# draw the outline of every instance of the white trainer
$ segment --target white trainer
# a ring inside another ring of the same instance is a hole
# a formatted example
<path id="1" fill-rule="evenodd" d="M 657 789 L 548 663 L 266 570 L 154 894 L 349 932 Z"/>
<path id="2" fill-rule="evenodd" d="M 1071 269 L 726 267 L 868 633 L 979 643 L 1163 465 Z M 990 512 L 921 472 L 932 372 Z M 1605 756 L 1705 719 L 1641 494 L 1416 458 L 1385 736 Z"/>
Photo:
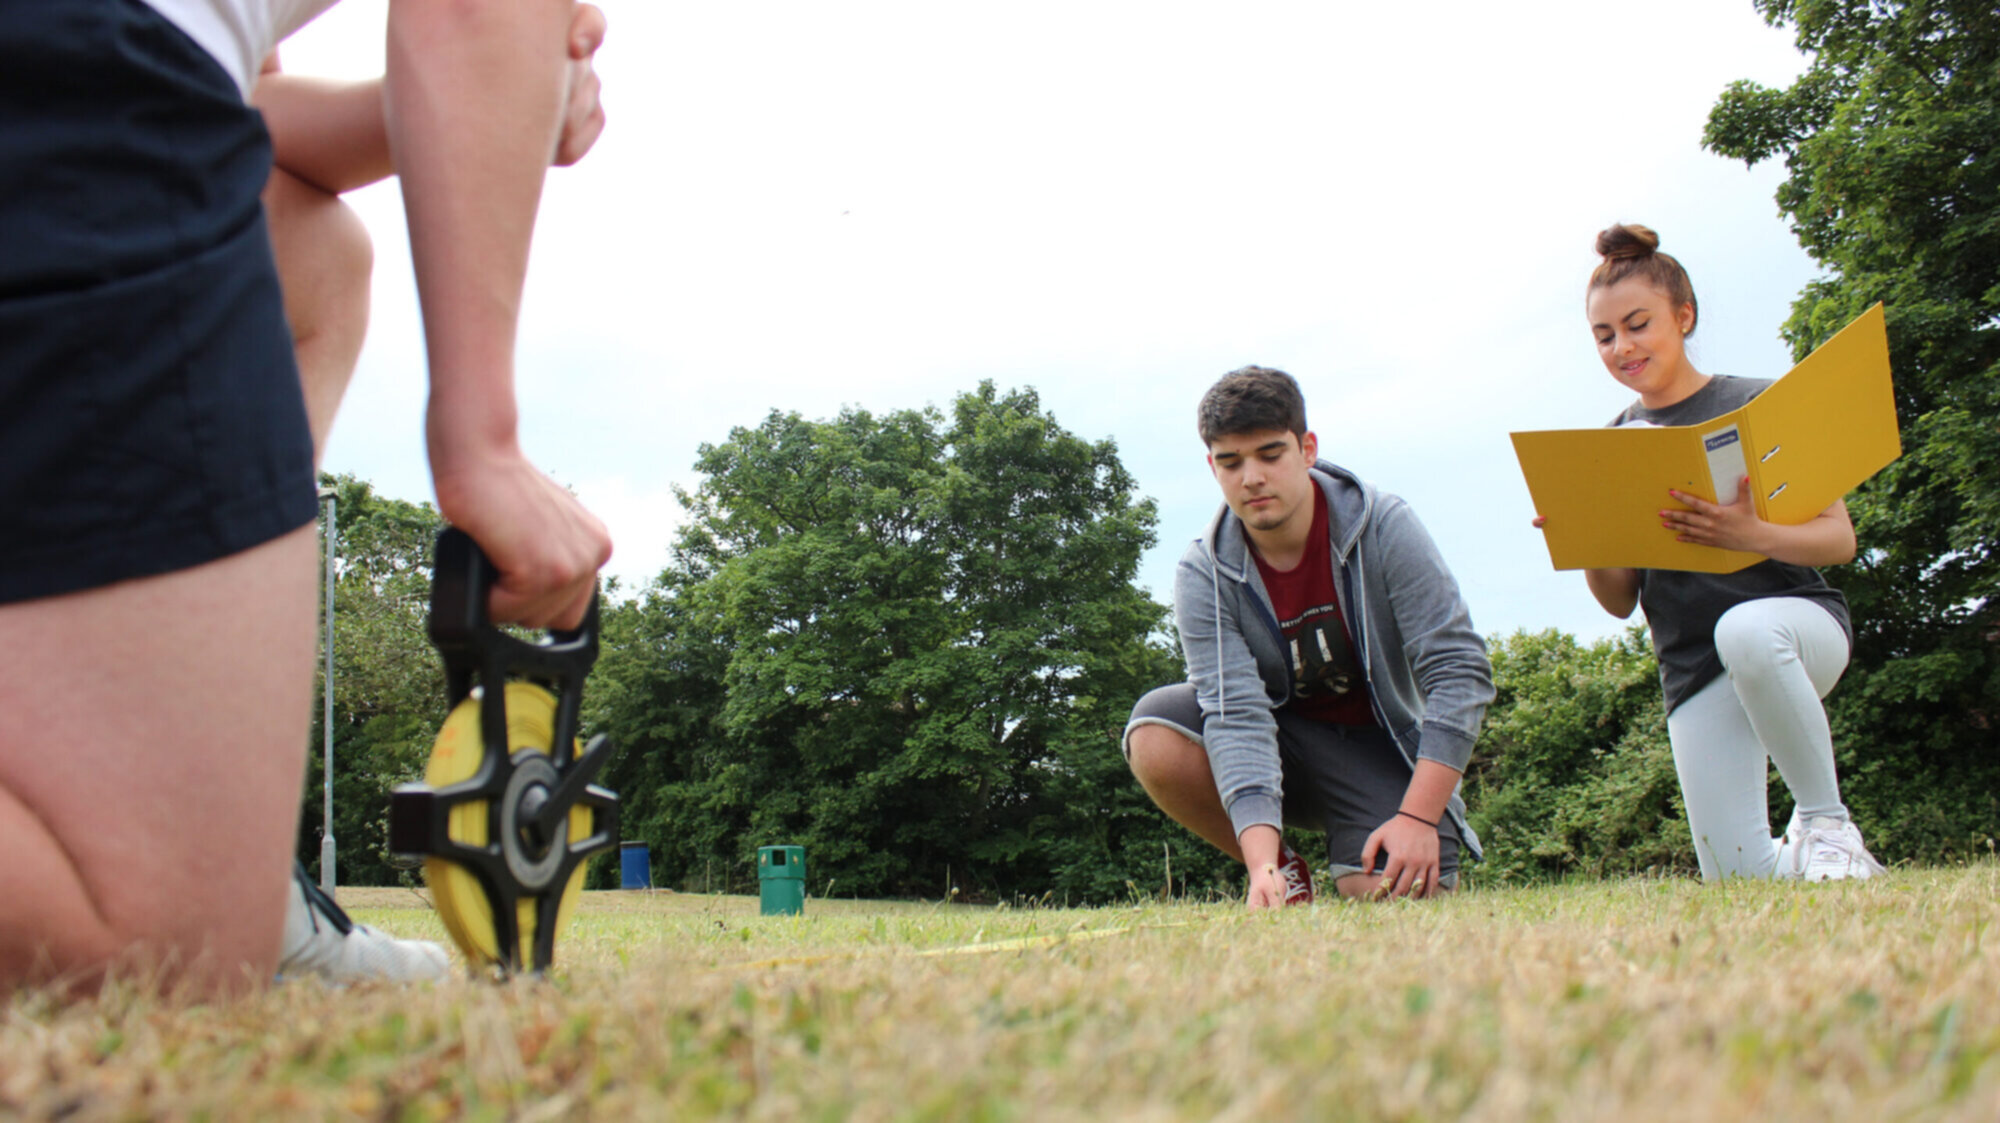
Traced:
<path id="1" fill-rule="evenodd" d="M 408 982 L 445 979 L 451 972 L 451 958 L 444 947 L 431 941 L 400 939 L 357 924 L 295 863 L 292 890 L 288 897 L 284 937 L 278 971 L 280 978 L 314 975 L 333 983 L 380 982 Z"/>
<path id="2" fill-rule="evenodd" d="M 1817 817 L 1800 823 L 1795 821 L 1787 835 L 1789 873 L 1808 881 L 1864 879 L 1886 872 L 1885 867 L 1870 855 L 1865 846 L 1861 833 L 1851 820 Z"/>

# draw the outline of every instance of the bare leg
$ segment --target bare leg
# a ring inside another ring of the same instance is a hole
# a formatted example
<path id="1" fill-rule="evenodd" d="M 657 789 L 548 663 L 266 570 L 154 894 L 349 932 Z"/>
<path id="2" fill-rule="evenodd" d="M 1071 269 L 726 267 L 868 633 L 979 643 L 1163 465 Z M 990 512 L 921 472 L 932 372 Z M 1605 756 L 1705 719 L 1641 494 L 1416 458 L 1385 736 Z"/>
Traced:
<path id="1" fill-rule="evenodd" d="M 255 548 L 196 568 L 0 608 L 0 860 L 0 992 L 32 979 L 87 985 L 111 964 L 161 968 L 205 994 L 243 989 L 269 979 L 276 959 L 303 771 L 313 656 L 314 529 L 307 527 Z"/>
<path id="2" fill-rule="evenodd" d="M 1350 899 L 1364 897 L 1378 890 L 1381 880 L 1380 875 L 1372 875 L 1364 873 L 1351 873 L 1336 880 L 1336 888 L 1341 897 Z"/>
<path id="3" fill-rule="evenodd" d="M 1240 862 L 1244 860 L 1232 824 L 1220 800 L 1204 747 L 1169 728 L 1158 724 L 1142 724 L 1132 729 L 1129 735 L 1129 764 L 1139 783 L 1162 811 L 1204 840 Z"/>
<path id="4" fill-rule="evenodd" d="M 285 311 L 292 330 L 314 444 L 316 466 L 322 458 L 333 421 L 357 363 L 368 325 L 373 250 L 371 241 L 359 217 L 338 198 L 275 168 L 262 195 L 284 294 Z"/>

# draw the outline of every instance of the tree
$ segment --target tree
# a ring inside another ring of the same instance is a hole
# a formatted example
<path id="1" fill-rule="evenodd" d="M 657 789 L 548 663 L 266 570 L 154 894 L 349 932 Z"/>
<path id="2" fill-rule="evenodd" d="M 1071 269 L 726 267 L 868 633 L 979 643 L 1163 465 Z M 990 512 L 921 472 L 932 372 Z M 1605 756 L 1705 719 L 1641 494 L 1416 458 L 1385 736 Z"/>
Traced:
<path id="1" fill-rule="evenodd" d="M 712 885 L 716 867 L 740 877 L 758 844 L 804 844 L 815 891 L 872 894 L 1038 895 L 1057 887 L 1094 897 L 1141 877 L 1152 887 L 1163 838 L 1186 846 L 1156 814 L 1136 815 L 1138 794 L 1116 753 L 1128 706 L 1170 670 L 1156 633 L 1166 613 L 1131 584 L 1155 518 L 1108 441 L 1088 442 L 1061 429 L 1029 389 L 1001 394 L 989 383 L 956 399 L 949 419 L 933 408 L 876 415 L 850 408 L 829 422 L 778 412 L 699 452 L 703 484 L 681 498 L 690 515 L 672 563 L 620 634 L 637 642 L 608 664 L 603 726 L 636 748 L 617 767 L 635 789 L 628 812 L 660 853 L 665 880 Z M 1150 867 L 1127 869 L 1127 844 L 1140 835 Z"/>
<path id="2" fill-rule="evenodd" d="M 335 565 L 334 795 L 338 874 L 342 884 L 394 884 L 395 874 L 387 855 L 387 794 L 395 784 L 421 777 L 446 711 L 442 665 L 427 636 L 431 551 L 442 521 L 433 508 L 376 495 L 370 485 L 352 477 L 325 475 L 321 485 L 335 487 L 338 537 Z M 303 795 L 298 856 L 316 872 L 323 825 L 323 662 L 316 665 L 316 686 L 306 790 Z"/>
<path id="3" fill-rule="evenodd" d="M 599 781 L 619 794 L 621 837 L 650 844 L 656 884 L 677 884 L 706 891 L 746 888 L 755 875 L 752 860 L 739 844 L 749 834 L 749 809 L 756 800 L 721 722 L 729 648 L 718 618 L 701 593 L 702 568 L 683 554 L 636 599 L 606 604 L 602 617 L 603 651 L 585 692 L 583 719 L 587 732 L 605 732 L 616 751 Z M 608 888 L 620 883 L 611 863 L 593 863 L 590 887 Z"/>
<path id="4" fill-rule="evenodd" d="M 1878 855 L 1933 859 L 1981 851 L 2000 827 L 2000 761 L 1992 751 L 2000 708 L 2000 623 L 1996 618 L 2000 562 L 2000 264 L 2000 12 L 1988 0 L 1755 0 L 1768 23 L 1793 26 L 1812 64 L 1788 90 L 1735 82 L 1713 108 L 1705 137 L 1707 148 L 1750 164 L 1782 155 L 1790 174 L 1776 196 L 1804 247 L 1829 273 L 1803 290 L 1783 331 L 1799 357 L 1876 301 L 1886 302 L 1904 456 L 1848 498 L 1863 552 L 1855 564 L 1828 572 L 1853 606 L 1858 640 L 1846 683 L 1830 700 L 1847 800 L 1865 820 Z"/>

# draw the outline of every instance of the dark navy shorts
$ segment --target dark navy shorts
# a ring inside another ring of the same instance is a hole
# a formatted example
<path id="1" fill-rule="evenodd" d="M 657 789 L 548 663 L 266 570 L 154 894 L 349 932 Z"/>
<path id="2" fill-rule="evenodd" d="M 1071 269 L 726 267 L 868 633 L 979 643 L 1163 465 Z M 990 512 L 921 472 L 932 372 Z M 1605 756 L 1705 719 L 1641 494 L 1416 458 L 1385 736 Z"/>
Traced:
<path id="1" fill-rule="evenodd" d="M 1325 833 L 1329 865 L 1335 878 L 1363 871 L 1361 857 L 1367 837 L 1397 813 L 1413 774 L 1411 766 L 1386 731 L 1376 726 L 1343 726 L 1301 717 L 1281 708 L 1275 712 L 1283 782 L 1282 812 L 1286 825 Z M 1135 705 L 1126 732 L 1128 757 L 1130 729 L 1141 724 L 1162 724 L 1201 746 L 1204 720 L 1193 685 L 1183 682 L 1152 690 Z M 1441 884 L 1455 886 L 1461 845 L 1457 826 L 1447 815 L 1439 826 Z M 1378 870 L 1387 860 L 1377 855 Z"/>
<path id="2" fill-rule="evenodd" d="M 256 546 L 311 522 L 315 513 L 311 439 L 260 197 L 272 162 L 268 134 L 225 71 L 177 28 L 137 0 L 10 0 L 0 24 L 0 603 L 42 597 L 195 566 Z"/>

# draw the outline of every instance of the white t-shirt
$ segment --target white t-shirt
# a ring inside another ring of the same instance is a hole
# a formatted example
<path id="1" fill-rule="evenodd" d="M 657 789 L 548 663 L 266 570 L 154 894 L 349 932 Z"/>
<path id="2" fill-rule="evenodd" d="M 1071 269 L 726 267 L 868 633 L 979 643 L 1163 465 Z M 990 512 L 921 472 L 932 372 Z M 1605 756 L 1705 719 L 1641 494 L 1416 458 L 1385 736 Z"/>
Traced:
<path id="1" fill-rule="evenodd" d="M 332 5 L 337 0 L 144 0 L 148 5 L 173 22 L 217 60 L 234 79 L 246 98 L 263 61 L 278 43 Z"/>

